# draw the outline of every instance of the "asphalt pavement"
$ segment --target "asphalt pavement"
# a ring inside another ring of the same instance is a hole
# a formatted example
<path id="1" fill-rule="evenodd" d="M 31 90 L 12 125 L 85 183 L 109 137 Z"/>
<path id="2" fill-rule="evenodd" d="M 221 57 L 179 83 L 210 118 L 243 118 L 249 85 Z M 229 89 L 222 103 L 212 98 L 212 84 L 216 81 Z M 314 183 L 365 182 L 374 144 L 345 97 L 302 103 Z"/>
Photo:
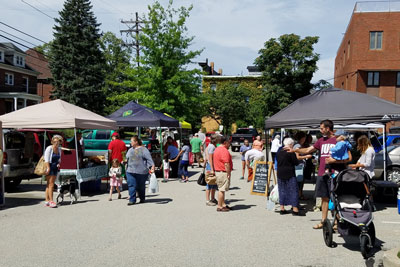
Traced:
<path id="1" fill-rule="evenodd" d="M 25 181 L 13 192 L 6 193 L 6 206 L 0 209 L 0 266 L 213 266 L 380 266 L 384 251 L 400 246 L 400 216 L 394 203 L 378 203 L 374 221 L 377 234 L 377 245 L 371 258 L 364 260 L 359 249 L 359 240 L 355 238 L 345 241 L 335 233 L 334 240 L 338 246 L 334 248 L 328 248 L 323 241 L 322 230 L 315 230 L 311 227 L 321 220 L 321 212 L 312 212 L 314 201 L 302 202 L 307 215 L 299 218 L 290 214 L 283 215 L 266 209 L 266 197 L 250 195 L 250 183 L 239 179 L 241 163 L 239 153 L 232 153 L 234 158 L 234 170 L 231 183 L 231 189 L 227 194 L 227 200 L 233 210 L 226 213 L 217 212 L 215 207 L 206 206 L 204 187 L 199 186 L 196 182 L 200 172 L 199 168 L 190 169 L 190 183 L 181 183 L 175 179 L 165 183 L 159 183 L 160 192 L 156 194 L 148 194 L 146 203 L 127 207 L 127 189 L 122 192 L 123 199 L 118 200 L 115 193 L 112 201 L 108 201 L 108 195 L 103 184 L 103 191 L 90 196 L 84 195 L 78 203 L 71 205 L 66 204 L 54 209 L 43 206 L 44 186 L 40 184 L 40 179 Z M 305 184 L 305 195 L 312 198 L 314 184 Z"/>

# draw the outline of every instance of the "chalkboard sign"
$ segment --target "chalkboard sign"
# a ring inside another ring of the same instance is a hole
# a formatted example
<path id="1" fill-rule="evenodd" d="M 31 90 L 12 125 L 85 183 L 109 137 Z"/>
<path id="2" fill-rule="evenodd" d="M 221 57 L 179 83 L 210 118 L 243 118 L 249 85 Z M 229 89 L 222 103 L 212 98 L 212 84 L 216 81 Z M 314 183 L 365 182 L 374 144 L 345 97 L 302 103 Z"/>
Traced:
<path id="1" fill-rule="evenodd" d="M 274 171 L 272 162 L 258 161 L 256 161 L 254 165 L 253 172 L 253 176 L 251 188 L 251 194 L 267 196 L 268 194 L 268 190 L 270 183 L 271 175 L 273 174 L 275 179 L 275 173 L 271 173 Z"/>

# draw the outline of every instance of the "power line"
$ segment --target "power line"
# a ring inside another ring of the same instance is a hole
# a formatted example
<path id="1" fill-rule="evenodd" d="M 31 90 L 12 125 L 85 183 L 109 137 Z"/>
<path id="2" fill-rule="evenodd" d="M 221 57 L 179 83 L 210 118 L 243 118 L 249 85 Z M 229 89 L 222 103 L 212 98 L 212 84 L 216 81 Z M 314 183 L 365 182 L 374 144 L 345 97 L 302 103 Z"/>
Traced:
<path id="1" fill-rule="evenodd" d="M 2 37 L 6 39 L 22 46 L 26 48 L 31 49 L 44 56 L 47 56 L 45 55 L 39 51 L 37 51 L 37 50 L 23 44 L 1 34 L 0 33 L 0 37 Z M 30 54 L 26 54 L 32 57 L 37 59 L 42 60 L 41 58 L 29 55 Z M 7 47 L 13 49 L 13 47 L 8 46 L 5 44 L 3 42 L 3 45 L 7 46 Z"/>
<path id="2" fill-rule="evenodd" d="M 0 31 L 13 37 L 25 42 L 30 44 L 34 46 L 35 48 L 37 45 L 23 39 L 7 32 L 3 30 L 0 29 Z"/>
<path id="3" fill-rule="evenodd" d="M 11 26 L 5 23 L 0 21 L 0 25 L 1 24 L 12 29 L 25 35 L 30 37 L 43 43 L 45 44 L 48 43 L 31 35 L 26 33 Z"/>
<path id="4" fill-rule="evenodd" d="M 32 5 L 28 3 L 23 0 L 20 1 L 26 4 L 34 9 L 39 12 L 53 20 L 55 19 L 41 10 Z"/>

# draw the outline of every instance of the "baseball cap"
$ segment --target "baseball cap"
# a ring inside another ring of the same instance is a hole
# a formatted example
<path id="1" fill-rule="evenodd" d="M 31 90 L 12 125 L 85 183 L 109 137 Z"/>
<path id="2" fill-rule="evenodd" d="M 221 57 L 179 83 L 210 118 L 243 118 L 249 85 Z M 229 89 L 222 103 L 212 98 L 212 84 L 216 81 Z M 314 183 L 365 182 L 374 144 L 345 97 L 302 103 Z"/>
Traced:
<path id="1" fill-rule="evenodd" d="M 112 137 L 115 136 L 119 137 L 117 136 L 119 136 L 118 132 L 114 132 L 112 135 Z"/>

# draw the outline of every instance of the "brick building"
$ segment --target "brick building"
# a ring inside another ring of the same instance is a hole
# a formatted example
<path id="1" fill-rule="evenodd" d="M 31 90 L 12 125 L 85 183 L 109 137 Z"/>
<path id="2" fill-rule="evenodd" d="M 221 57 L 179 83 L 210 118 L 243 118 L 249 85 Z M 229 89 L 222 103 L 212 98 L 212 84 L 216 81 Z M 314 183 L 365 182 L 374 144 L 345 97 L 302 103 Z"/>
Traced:
<path id="1" fill-rule="evenodd" d="M 400 2 L 376 2 L 357 2 L 355 6 L 348 26 L 336 55 L 335 64 L 334 86 L 338 88 L 365 93 L 382 98 L 400 105 Z"/>
<path id="2" fill-rule="evenodd" d="M 42 97 L 37 95 L 37 77 L 39 73 L 26 63 L 26 53 L 11 43 L 0 43 L 0 115 L 31 105 L 32 105 L 42 102 Z"/>
<path id="3" fill-rule="evenodd" d="M 40 73 L 37 78 L 37 94 L 43 98 L 43 102 L 51 101 L 50 97 L 53 87 L 51 83 L 52 75 L 50 70 L 48 61 L 43 54 L 40 53 L 32 49 L 26 51 L 27 56 L 28 55 L 30 56 L 26 57 L 26 63 L 31 66 Z"/>
<path id="4" fill-rule="evenodd" d="M 262 84 L 261 73 L 256 67 L 252 66 L 247 67 L 248 71 L 248 75 L 226 76 L 222 75 L 222 68 L 217 73 L 214 69 L 214 63 L 211 61 L 209 66 L 207 61 L 198 64 L 202 67 L 204 73 L 202 81 L 202 91 L 213 90 L 219 90 L 217 89 L 225 84 L 232 83 L 238 85 L 243 85 L 249 88 L 252 88 L 256 90 L 260 89 Z M 202 129 L 205 129 L 206 132 L 215 131 L 219 130 L 220 122 L 215 120 L 211 117 L 202 117 Z M 232 128 L 235 132 L 236 125 L 234 124 Z"/>

